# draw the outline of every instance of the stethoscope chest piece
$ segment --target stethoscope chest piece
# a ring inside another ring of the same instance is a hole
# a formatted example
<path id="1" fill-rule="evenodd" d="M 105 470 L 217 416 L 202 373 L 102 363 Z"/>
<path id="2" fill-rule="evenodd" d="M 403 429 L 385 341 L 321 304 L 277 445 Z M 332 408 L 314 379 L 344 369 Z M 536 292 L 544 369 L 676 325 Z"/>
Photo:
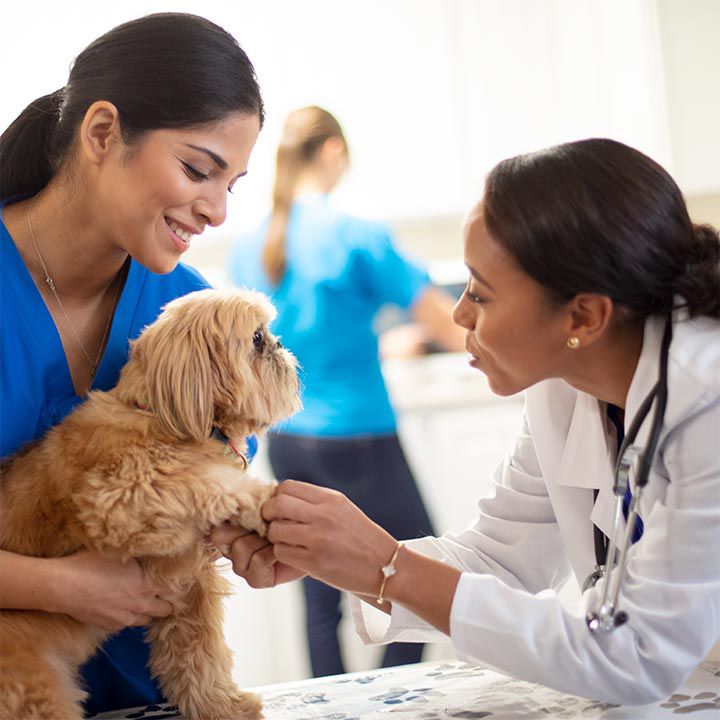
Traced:
<path id="1" fill-rule="evenodd" d="M 624 624 L 628 619 L 628 615 L 623 611 L 614 612 L 608 609 L 604 613 L 601 607 L 600 611 L 595 612 L 591 612 L 586 615 L 586 622 L 588 629 L 592 632 L 607 632 L 616 628 Z"/>

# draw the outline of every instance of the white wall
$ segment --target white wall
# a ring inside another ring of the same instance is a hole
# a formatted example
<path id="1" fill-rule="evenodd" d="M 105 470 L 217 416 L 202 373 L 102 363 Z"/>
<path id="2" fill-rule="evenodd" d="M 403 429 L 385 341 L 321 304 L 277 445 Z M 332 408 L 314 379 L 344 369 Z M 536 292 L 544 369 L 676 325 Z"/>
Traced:
<path id="1" fill-rule="evenodd" d="M 232 3 L 219 0 L 130 0 L 102 5 L 102 13 L 88 0 L 64 4 L 45 2 L 13 3 L 4 10 L 0 62 L 14 71 L 5 73 L 0 124 L 4 128 L 28 102 L 63 85 L 72 59 L 89 41 L 120 22 L 152 11 L 173 9 L 200 13 L 224 26 L 236 36 L 254 62 L 267 104 L 267 123 L 251 161 L 249 177 L 238 183 L 225 228 L 214 232 L 225 238 L 257 223 L 267 209 L 275 145 L 286 112 L 300 105 L 318 102 L 337 114 L 346 129 L 353 156 L 353 171 L 339 194 L 339 201 L 359 213 L 385 218 L 464 214 L 479 195 L 485 172 L 501 157 L 584 136 L 605 134 L 633 144 L 665 163 L 671 161 L 655 1 L 651 0 L 430 0 L 270 0 Z"/>
<path id="2" fill-rule="evenodd" d="M 672 166 L 675 178 L 684 192 L 690 195 L 715 195 L 717 214 L 720 218 L 720 3 L 715 0 L 658 0 L 658 11 L 668 108 L 668 115 L 672 152 Z"/>
<path id="3" fill-rule="evenodd" d="M 254 62 L 266 101 L 267 121 L 250 163 L 250 175 L 237 184 L 224 227 L 209 230 L 186 258 L 220 282 L 227 248 L 232 237 L 256 225 L 268 210 L 276 141 L 286 112 L 301 105 L 318 102 L 335 112 L 345 127 L 352 148 L 353 170 L 336 195 L 336 202 L 354 212 L 393 222 L 411 246 L 417 235 L 404 229 L 426 227 L 417 245 L 424 258 L 460 256 L 459 232 L 438 234 L 438 242 L 426 242 L 430 225 L 444 219 L 458 230 L 463 216 L 479 197 L 485 173 L 499 158 L 580 137 L 600 134 L 623 140 L 650 154 L 676 175 L 686 193 L 718 193 L 702 198 L 702 214 L 714 220 L 714 205 L 720 202 L 720 146 L 715 129 L 720 94 L 716 90 L 720 58 L 720 43 L 713 42 L 720 22 L 720 4 L 714 0 L 348 0 L 269 0 L 231 3 L 224 0 L 132 0 L 104 5 L 102 13 L 88 0 L 65 5 L 45 1 L 13 4 L 4 10 L 0 62 L 14 71 L 5 73 L 0 127 L 5 127 L 28 102 L 63 85 L 74 56 L 91 40 L 120 22 L 154 11 L 177 10 L 201 13 L 232 31 Z"/>

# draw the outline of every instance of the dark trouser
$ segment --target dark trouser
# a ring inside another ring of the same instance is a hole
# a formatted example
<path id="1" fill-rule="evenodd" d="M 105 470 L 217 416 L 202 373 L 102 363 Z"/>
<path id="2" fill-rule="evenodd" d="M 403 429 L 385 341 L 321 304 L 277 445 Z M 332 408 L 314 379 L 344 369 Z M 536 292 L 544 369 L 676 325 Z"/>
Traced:
<path id="1" fill-rule="evenodd" d="M 432 527 L 414 479 L 396 435 L 370 436 L 338 439 L 276 434 L 269 437 L 269 459 L 275 476 L 279 479 L 290 478 L 338 490 L 344 494 L 373 520 L 399 540 L 433 535 Z M 311 578 L 305 578 L 303 582 L 306 602 L 306 627 L 313 673 L 315 677 L 345 673 L 337 632 L 341 616 L 339 591 Z M 424 645 L 415 643 L 394 643 L 387 646 L 382 663 L 383 667 L 420 662 Z M 378 567 L 378 590 L 381 577 Z"/>

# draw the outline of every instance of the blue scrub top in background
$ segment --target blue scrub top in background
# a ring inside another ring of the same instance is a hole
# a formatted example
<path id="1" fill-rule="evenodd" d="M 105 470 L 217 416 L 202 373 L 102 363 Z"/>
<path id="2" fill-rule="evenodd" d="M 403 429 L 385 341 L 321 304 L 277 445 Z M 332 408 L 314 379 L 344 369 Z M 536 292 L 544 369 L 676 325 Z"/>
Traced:
<path id="1" fill-rule="evenodd" d="M 236 242 L 230 257 L 229 274 L 234 285 L 255 288 L 270 295 L 279 313 L 271 328 L 297 357 L 301 367 L 303 410 L 277 427 L 284 433 L 320 436 L 341 436 L 376 435 L 395 432 L 396 422 L 383 379 L 378 354 L 378 341 L 373 328 L 373 318 L 385 303 L 408 309 L 430 283 L 427 272 L 403 256 L 395 247 L 387 228 L 378 223 L 352 217 L 331 207 L 325 194 L 298 199 L 291 208 L 286 239 L 287 271 L 278 288 L 271 287 L 262 267 L 261 254 L 267 228 L 267 221 L 253 234 Z"/>
<path id="2" fill-rule="evenodd" d="M 15 452 L 23 443 L 41 437 L 82 401 L 75 393 L 61 340 L 51 316 L 4 224 L 0 222 L 0 349 L 2 360 L 0 368 L 0 451 L 2 457 Z M 135 339 L 144 327 L 155 320 L 163 305 L 175 298 L 210 286 L 197 271 L 181 263 L 168 275 L 155 275 L 131 259 L 126 281 L 113 318 L 105 351 L 91 389 L 109 390 L 116 384 L 121 368 L 127 360 L 130 340 Z M 128 628 L 111 638 L 81 670 L 90 696 L 85 706 L 86 712 L 93 713 L 161 701 L 161 695 L 147 668 L 148 646 L 143 642 L 143 628 Z M 249 454 L 253 452 L 256 444 L 253 438 L 249 444 Z"/>

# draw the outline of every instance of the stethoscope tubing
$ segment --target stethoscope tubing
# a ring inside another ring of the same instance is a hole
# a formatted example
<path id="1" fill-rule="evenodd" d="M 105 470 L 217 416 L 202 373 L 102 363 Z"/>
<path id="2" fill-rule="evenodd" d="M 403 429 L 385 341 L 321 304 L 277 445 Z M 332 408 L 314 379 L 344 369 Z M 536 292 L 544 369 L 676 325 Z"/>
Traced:
<path id="1" fill-rule="evenodd" d="M 672 319 L 670 315 L 666 321 L 661 347 L 660 358 L 659 378 L 639 408 L 623 441 L 617 457 L 613 489 L 615 504 L 612 526 L 604 566 L 599 566 L 593 574 L 601 583 L 601 593 L 596 611 L 587 613 L 586 622 L 591 632 L 609 631 L 627 621 L 627 614 L 616 610 L 627 565 L 627 555 L 630 548 L 637 521 L 639 505 L 643 490 L 648 481 L 652 460 L 656 453 L 663 424 L 668 395 L 667 376 L 669 349 L 672 338 Z M 618 547 L 617 540 L 623 520 L 623 503 L 629 483 L 630 472 L 635 455 L 639 455 L 634 492 L 629 506 L 624 535 L 620 548 L 620 554 L 616 566 L 615 561 Z M 649 438 L 644 451 L 633 445 L 640 428 L 650 411 L 654 401 L 655 406 Z"/>

